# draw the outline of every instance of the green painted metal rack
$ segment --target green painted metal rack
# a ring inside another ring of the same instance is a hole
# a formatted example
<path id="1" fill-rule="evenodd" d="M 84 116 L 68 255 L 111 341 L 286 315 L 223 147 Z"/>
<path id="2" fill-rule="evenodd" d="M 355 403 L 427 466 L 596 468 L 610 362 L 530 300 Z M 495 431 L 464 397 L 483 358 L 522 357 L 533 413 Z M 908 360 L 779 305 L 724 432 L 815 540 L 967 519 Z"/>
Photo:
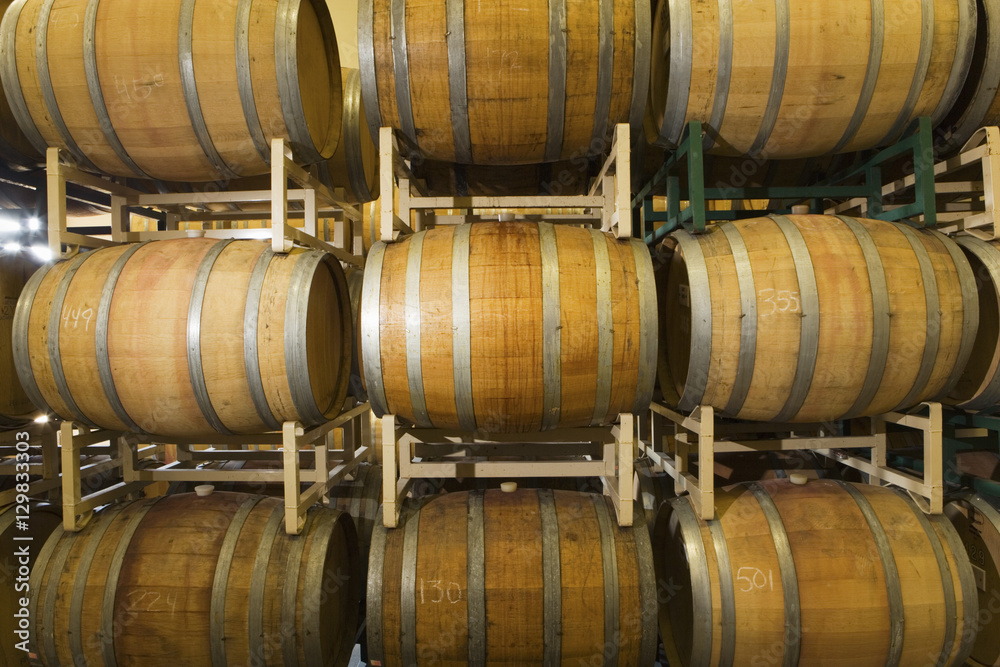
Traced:
<path id="1" fill-rule="evenodd" d="M 807 204 L 811 213 L 822 213 L 824 199 L 845 200 L 864 196 L 868 202 L 868 217 L 890 221 L 899 221 L 920 216 L 924 218 L 920 226 L 933 227 L 936 223 L 933 135 L 930 118 L 922 117 L 913 122 L 901 140 L 889 147 L 864 156 L 860 163 L 814 185 L 783 187 L 705 187 L 705 141 L 701 122 L 688 122 L 680 144 L 632 201 L 634 236 L 644 238 L 648 245 L 654 245 L 674 230 L 681 228 L 694 232 L 703 232 L 708 222 L 760 216 L 769 213 L 789 213 L 792 204 Z M 887 209 L 883 202 L 882 166 L 908 156 L 912 157 L 915 179 L 915 201 Z M 781 202 L 781 206 L 765 211 L 709 211 L 705 203 L 710 200 L 738 200 L 764 199 Z M 654 212 L 651 197 L 662 185 L 666 188 L 667 212 Z M 686 165 L 687 185 L 681 188 L 681 173 Z M 682 200 L 690 203 L 684 211 L 680 207 Z M 654 225 L 659 222 L 666 223 L 654 230 Z"/>

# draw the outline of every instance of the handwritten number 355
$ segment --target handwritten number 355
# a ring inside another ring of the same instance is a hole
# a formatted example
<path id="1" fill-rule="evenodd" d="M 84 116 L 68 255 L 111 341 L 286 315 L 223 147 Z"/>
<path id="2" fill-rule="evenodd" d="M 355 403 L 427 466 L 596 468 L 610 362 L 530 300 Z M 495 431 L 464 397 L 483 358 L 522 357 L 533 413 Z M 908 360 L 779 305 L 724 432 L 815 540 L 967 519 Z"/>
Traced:
<path id="1" fill-rule="evenodd" d="M 801 311 L 801 306 L 799 296 L 799 292 L 786 290 L 776 290 L 772 288 L 767 288 L 758 291 L 758 300 L 761 305 L 761 310 L 760 315 L 763 317 L 780 313 L 796 313 Z M 764 304 L 771 304 L 769 308 Z"/>

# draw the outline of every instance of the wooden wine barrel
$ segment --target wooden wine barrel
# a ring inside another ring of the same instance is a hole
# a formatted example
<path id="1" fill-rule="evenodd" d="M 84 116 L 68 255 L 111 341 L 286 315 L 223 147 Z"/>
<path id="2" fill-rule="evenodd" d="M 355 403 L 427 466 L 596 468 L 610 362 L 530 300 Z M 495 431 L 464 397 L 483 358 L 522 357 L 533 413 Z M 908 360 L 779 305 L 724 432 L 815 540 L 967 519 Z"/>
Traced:
<path id="1" fill-rule="evenodd" d="M 970 235 L 956 238 L 971 265 L 975 280 L 974 285 L 979 297 L 979 326 L 971 354 L 961 371 L 961 376 L 947 400 L 963 409 L 980 410 L 1000 404 L 1000 250 L 995 242 L 986 242 Z"/>
<path id="2" fill-rule="evenodd" d="M 505 166 L 467 165 L 426 160 L 415 162 L 413 172 L 415 177 L 422 181 L 427 196 L 536 196 L 541 195 L 566 196 L 587 194 L 591 169 L 590 161 L 585 160 L 563 161 L 533 165 Z"/>
<path id="3" fill-rule="evenodd" d="M 241 494 L 214 493 L 206 497 L 184 494 L 110 506 L 79 534 L 56 530 L 40 554 L 32 575 L 31 606 L 34 622 L 29 645 L 46 666 L 79 664 L 131 666 L 237 664 L 321 665 L 327 667 L 346 664 L 353 648 L 361 580 L 355 531 L 349 517 L 339 511 L 316 507 L 310 510 L 301 536 L 284 534 L 284 505 L 277 499 Z"/>
<path id="4" fill-rule="evenodd" d="M 650 93 L 658 144 L 669 149 L 678 145 L 688 121 L 699 120 L 708 134 L 706 143 L 714 153 L 764 155 L 771 159 L 805 157 L 867 149 L 893 142 L 917 117 L 930 116 L 936 126 L 954 105 L 969 72 L 976 29 L 975 0 L 929 0 L 919 3 L 901 3 L 882 0 L 848 0 L 833 3 L 793 2 L 762 3 L 744 0 L 721 4 L 674 0 L 663 0 L 657 9 L 653 31 L 653 51 Z"/>
<path id="5" fill-rule="evenodd" d="M 946 397 L 958 381 L 973 348 L 979 316 L 975 284 L 968 261 L 954 242 L 937 232 L 915 229 L 903 224 L 840 217 L 794 215 L 755 219 L 713 226 L 707 233 L 695 236 L 683 231 L 673 233 L 677 248 L 668 267 L 658 273 L 662 329 L 659 382 L 667 401 L 685 411 L 708 404 L 725 415 L 751 420 L 809 422 L 883 413 Z"/>
<path id="6" fill-rule="evenodd" d="M 18 374 L 36 405 L 61 417 L 116 430 L 194 437 L 215 433 L 260 433 L 279 429 L 284 421 L 299 421 L 310 427 L 338 414 L 346 399 L 352 339 L 350 305 L 343 270 L 331 255 L 297 248 L 287 255 L 274 255 L 268 242 L 197 239 L 179 239 L 101 249 L 43 268 L 31 279 L 19 303 L 14 326 L 14 352 Z"/>
<path id="7" fill-rule="evenodd" d="M 16 305 L 21 294 L 33 273 L 37 270 L 37 265 L 21 254 L 11 254 L 4 252 L 0 258 L 0 378 L 6 378 L 0 385 L 0 429 L 15 428 L 26 424 L 39 414 L 21 384 L 17 379 L 13 349 L 11 344 Z"/>
<path id="8" fill-rule="evenodd" d="M 716 491 L 717 519 L 707 523 L 699 519 L 687 497 L 677 498 L 663 507 L 652 539 L 661 599 L 660 628 L 671 667 L 766 664 L 871 666 L 936 664 L 957 667 L 963 665 L 975 641 L 978 606 L 971 566 L 956 532 L 944 516 L 927 516 L 903 493 L 886 488 L 825 480 L 810 481 L 803 486 L 777 480 Z"/>
<path id="9" fill-rule="evenodd" d="M 15 119 L 14 113 L 2 89 L 0 89 L 0 162 L 17 171 L 36 168 L 43 165 L 45 161 L 44 154 L 38 152 L 20 129 Z M 0 0 L 0 15 L 1 17 L 15 0 Z"/>
<path id="10" fill-rule="evenodd" d="M 642 241 L 621 242 L 598 231 L 547 224 L 485 223 L 434 228 L 389 245 L 376 243 L 365 266 L 360 329 L 362 368 L 374 415 L 394 414 L 418 425 L 477 432 L 526 432 L 613 422 L 621 412 L 642 414 L 651 402 L 656 354 L 656 311 L 651 258 Z"/>
<path id="11" fill-rule="evenodd" d="M 998 500 L 988 498 L 971 491 L 959 493 L 946 505 L 945 512 L 957 531 L 971 563 L 977 587 L 979 610 L 979 632 L 967 664 L 976 667 L 1000 667 L 1000 513 Z"/>
<path id="12" fill-rule="evenodd" d="M 352 331 L 356 335 L 352 335 L 352 349 L 349 391 L 359 402 L 368 402 L 368 397 L 364 385 L 359 361 L 360 355 L 360 338 L 359 333 L 360 300 L 363 282 L 363 270 L 355 267 L 348 267 L 345 272 L 351 306 L 352 320 Z"/>
<path id="13" fill-rule="evenodd" d="M 392 667 L 439 664 L 516 664 L 525 665 L 594 664 L 653 665 L 657 642 L 655 582 L 647 528 L 641 521 L 631 528 L 620 528 L 609 502 L 603 496 L 564 491 L 517 490 L 511 493 L 492 491 L 448 493 L 429 500 L 398 529 L 387 530 L 376 520 L 369 568 L 367 618 L 369 663 Z"/>
<path id="14" fill-rule="evenodd" d="M 63 148 L 84 168 L 111 175 L 181 181 L 226 180 L 268 172 L 272 138 L 286 138 L 300 163 L 318 163 L 332 156 L 339 140 L 342 104 L 341 72 L 335 35 L 327 4 L 319 0 L 257 3 L 153 0 L 139 4 L 126 0 L 72 0 L 55 4 L 41 0 L 16 0 L 5 15 L 0 29 L 3 57 L 0 61 L 4 90 L 19 126 L 42 155 L 48 145 Z M 132 38 L 120 39 L 122 29 L 127 29 Z"/>
<path id="15" fill-rule="evenodd" d="M 361 92 L 360 73 L 356 69 L 342 68 L 343 94 L 343 109 L 340 141 L 334 154 L 330 159 L 318 165 L 318 175 L 321 181 L 330 188 L 344 187 L 347 202 L 356 204 L 375 200 L 379 194 L 379 151 L 368 128 Z"/>
<path id="16" fill-rule="evenodd" d="M 15 506 L 10 506 L 0 512 L 0 613 L 4 619 L 5 632 L 0 633 L 0 663 L 7 667 L 29 667 L 30 663 L 27 652 L 18 649 L 17 645 L 28 639 L 29 627 L 33 622 L 33 618 L 22 620 L 14 616 L 21 610 L 20 601 L 26 594 L 25 584 L 29 582 L 31 570 L 48 537 L 62 522 L 62 512 L 59 506 L 33 500 L 28 506 L 28 515 L 16 514 Z M 20 530 L 15 521 L 19 519 L 26 522 L 27 530 Z M 29 537 L 31 541 L 15 539 Z"/>
<path id="17" fill-rule="evenodd" d="M 976 4 L 978 17 L 970 72 L 955 105 L 938 128 L 942 140 L 935 142 L 935 150 L 940 154 L 949 155 L 960 150 L 976 131 L 985 126 L 994 126 L 1000 124 L 1000 46 L 1000 0 L 979 0 Z"/>
<path id="18" fill-rule="evenodd" d="M 641 128 L 648 90 L 650 14 L 649 0 L 607 0 L 600 2 L 546 4 L 530 0 L 482 5 L 364 0 L 359 3 L 359 53 L 364 100 L 373 132 L 384 125 L 399 129 L 417 151 L 428 159 L 470 164 L 530 164 L 599 155 L 610 148 L 616 123 L 630 123 L 636 138 Z"/>

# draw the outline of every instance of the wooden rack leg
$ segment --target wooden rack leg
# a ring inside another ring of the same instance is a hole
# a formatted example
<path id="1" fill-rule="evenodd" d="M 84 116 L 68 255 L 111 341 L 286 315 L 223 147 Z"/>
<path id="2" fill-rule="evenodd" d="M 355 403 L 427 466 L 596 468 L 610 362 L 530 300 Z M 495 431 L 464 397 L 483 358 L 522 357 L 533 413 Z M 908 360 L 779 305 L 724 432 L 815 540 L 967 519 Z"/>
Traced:
<path id="1" fill-rule="evenodd" d="M 308 508 L 301 508 L 301 475 L 299 451 L 301 443 L 300 438 L 304 433 L 301 425 L 297 422 L 285 422 L 283 426 L 283 459 L 286 533 L 290 535 L 299 535 L 304 527 L 303 517 Z"/>
<path id="2" fill-rule="evenodd" d="M 398 452 L 396 437 L 396 424 L 394 415 L 386 415 L 381 418 L 382 430 L 383 499 L 383 522 L 385 527 L 394 528 L 398 526 L 402 499 L 399 494 L 399 486 L 406 486 L 397 480 Z"/>
<path id="3" fill-rule="evenodd" d="M 618 495 L 616 508 L 618 521 L 620 526 L 632 526 L 634 510 L 633 469 L 635 454 L 635 433 L 636 427 L 634 415 L 630 414 L 621 414 L 617 440 L 618 458 L 618 477 L 617 481 Z"/>
<path id="4" fill-rule="evenodd" d="M 943 514 L 944 479 L 943 456 L 943 444 L 942 440 L 943 422 L 942 407 L 940 403 L 926 403 L 929 411 L 927 422 L 923 435 L 925 469 L 924 474 L 924 483 L 929 492 L 930 514 Z"/>
<path id="5" fill-rule="evenodd" d="M 700 506 L 699 510 L 701 518 L 707 521 L 715 518 L 714 489 L 714 452 L 715 448 L 714 427 L 714 409 L 709 406 L 699 407 L 700 431 L 698 435 L 699 463 L 698 499 Z"/>
<path id="6" fill-rule="evenodd" d="M 62 472 L 63 518 L 64 531 L 73 532 L 81 530 L 89 521 L 93 513 L 89 511 L 78 514 L 77 508 L 82 502 L 80 459 L 80 447 L 74 436 L 75 423 L 71 422 L 62 422 L 60 429 L 60 438 L 62 458 L 61 464 Z"/>

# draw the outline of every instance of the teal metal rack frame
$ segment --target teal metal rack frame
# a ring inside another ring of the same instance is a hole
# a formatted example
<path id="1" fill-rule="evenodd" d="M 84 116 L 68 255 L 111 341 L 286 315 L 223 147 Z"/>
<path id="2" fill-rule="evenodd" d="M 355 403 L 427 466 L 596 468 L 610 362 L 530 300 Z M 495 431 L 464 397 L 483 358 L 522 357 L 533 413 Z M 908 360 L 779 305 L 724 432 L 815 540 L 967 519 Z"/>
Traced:
<path id="1" fill-rule="evenodd" d="M 632 200 L 634 235 L 652 246 L 679 227 L 696 233 L 705 231 L 707 222 L 762 216 L 768 212 L 788 214 L 792 205 L 808 204 L 810 213 L 823 213 L 825 199 L 845 200 L 864 196 L 868 203 L 868 217 L 889 221 L 898 221 L 923 216 L 921 227 L 936 226 L 933 135 L 930 118 L 922 117 L 915 120 L 897 143 L 865 157 L 859 165 L 847 169 L 815 185 L 784 187 L 705 187 L 704 131 L 700 122 L 692 121 L 687 124 L 680 145 Z M 885 207 L 883 199 L 882 165 L 912 155 L 915 179 L 914 201 L 890 208 Z M 782 202 L 783 206 L 763 211 L 709 211 L 705 203 L 710 200 L 739 200 L 762 199 Z M 667 212 L 653 211 L 652 196 L 662 184 L 666 184 Z M 687 188 L 681 188 L 682 163 L 687 163 Z M 687 201 L 689 206 L 681 211 L 681 201 Z M 656 222 L 666 223 L 654 230 Z M 860 184 L 849 184 L 861 178 Z"/>

